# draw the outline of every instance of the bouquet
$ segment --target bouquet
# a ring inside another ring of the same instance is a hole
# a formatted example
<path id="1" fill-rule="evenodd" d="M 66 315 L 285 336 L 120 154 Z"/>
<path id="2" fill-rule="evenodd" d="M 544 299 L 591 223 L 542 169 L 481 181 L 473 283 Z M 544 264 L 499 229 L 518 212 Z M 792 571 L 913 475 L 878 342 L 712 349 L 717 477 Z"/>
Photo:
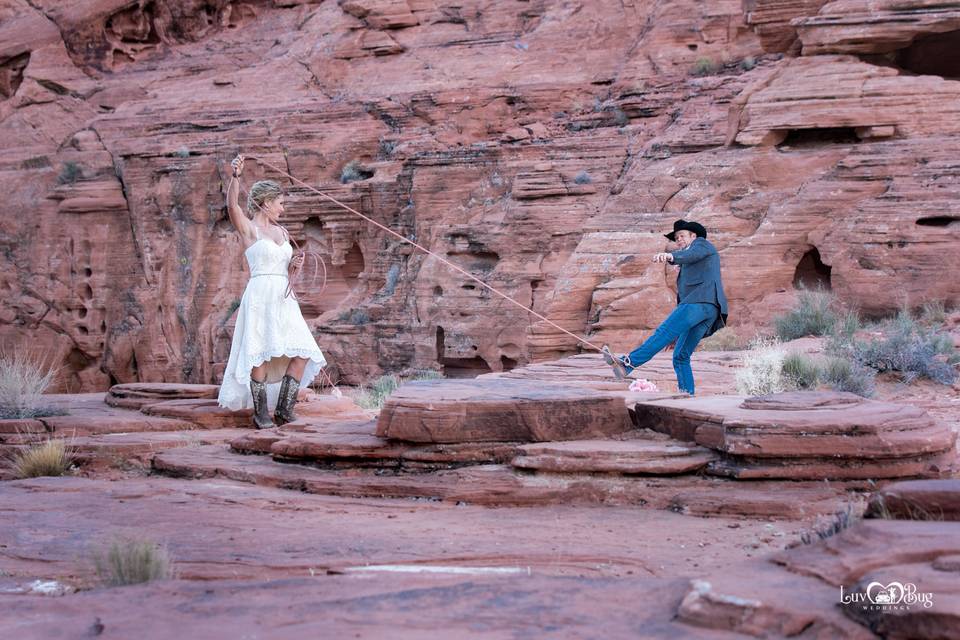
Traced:
<path id="1" fill-rule="evenodd" d="M 659 392 L 658 387 L 651 381 L 644 379 L 636 379 L 630 384 L 629 389 L 630 391 L 639 392 Z"/>

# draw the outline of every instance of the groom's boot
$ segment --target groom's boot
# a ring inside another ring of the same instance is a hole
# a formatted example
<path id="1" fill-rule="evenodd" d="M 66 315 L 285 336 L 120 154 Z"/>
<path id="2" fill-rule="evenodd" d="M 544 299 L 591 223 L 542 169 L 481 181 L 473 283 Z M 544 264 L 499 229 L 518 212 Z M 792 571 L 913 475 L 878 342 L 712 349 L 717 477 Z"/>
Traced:
<path id="1" fill-rule="evenodd" d="M 269 429 L 277 426 L 270 417 L 268 407 L 267 398 L 266 383 L 257 381 L 251 378 L 250 385 L 254 405 L 253 422 L 256 429 Z"/>
<path id="2" fill-rule="evenodd" d="M 274 416 L 277 425 L 281 426 L 297 419 L 293 410 L 297 400 L 297 396 L 299 388 L 299 381 L 289 375 L 285 375 L 282 379 L 279 396 Z"/>

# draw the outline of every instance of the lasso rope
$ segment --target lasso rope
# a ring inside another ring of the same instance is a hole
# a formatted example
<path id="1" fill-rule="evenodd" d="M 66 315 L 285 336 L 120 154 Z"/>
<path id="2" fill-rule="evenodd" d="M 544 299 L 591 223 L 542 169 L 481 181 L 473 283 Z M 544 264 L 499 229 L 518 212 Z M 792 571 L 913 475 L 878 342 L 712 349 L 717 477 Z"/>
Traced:
<path id="1" fill-rule="evenodd" d="M 514 299 L 443 257 L 363 214 L 333 197 L 316 189 L 258 156 L 243 156 L 246 158 L 250 158 L 286 177 L 293 182 L 330 201 L 400 240 L 437 259 L 462 275 L 477 283 L 481 286 L 572 338 L 596 351 L 602 351 L 602 349 L 588 340 L 564 328 Z"/>

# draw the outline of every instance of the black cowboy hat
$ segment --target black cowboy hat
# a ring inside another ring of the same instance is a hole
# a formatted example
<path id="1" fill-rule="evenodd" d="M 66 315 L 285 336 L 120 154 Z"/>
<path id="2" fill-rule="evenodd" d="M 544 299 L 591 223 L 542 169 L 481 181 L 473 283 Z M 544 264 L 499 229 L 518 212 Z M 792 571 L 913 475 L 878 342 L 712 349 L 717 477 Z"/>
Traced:
<path id="1" fill-rule="evenodd" d="M 672 242 L 676 240 L 675 233 L 681 230 L 687 230 L 695 233 L 697 237 L 707 238 L 707 232 L 704 226 L 699 223 L 681 219 L 675 221 L 673 225 L 673 231 L 664 236 Z"/>

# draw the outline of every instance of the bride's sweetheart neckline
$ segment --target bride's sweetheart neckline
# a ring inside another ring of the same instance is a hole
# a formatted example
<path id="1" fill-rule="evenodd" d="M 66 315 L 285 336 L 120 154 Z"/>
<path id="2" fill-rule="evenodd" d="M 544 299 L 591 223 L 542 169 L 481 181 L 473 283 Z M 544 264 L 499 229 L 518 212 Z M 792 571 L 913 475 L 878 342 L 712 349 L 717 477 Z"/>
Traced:
<path id="1" fill-rule="evenodd" d="M 245 249 L 245 253 L 247 251 L 258 243 L 262 241 L 266 241 L 278 248 L 283 248 L 290 243 L 287 239 L 281 244 L 277 243 L 270 238 L 262 237 L 259 238 Z"/>

